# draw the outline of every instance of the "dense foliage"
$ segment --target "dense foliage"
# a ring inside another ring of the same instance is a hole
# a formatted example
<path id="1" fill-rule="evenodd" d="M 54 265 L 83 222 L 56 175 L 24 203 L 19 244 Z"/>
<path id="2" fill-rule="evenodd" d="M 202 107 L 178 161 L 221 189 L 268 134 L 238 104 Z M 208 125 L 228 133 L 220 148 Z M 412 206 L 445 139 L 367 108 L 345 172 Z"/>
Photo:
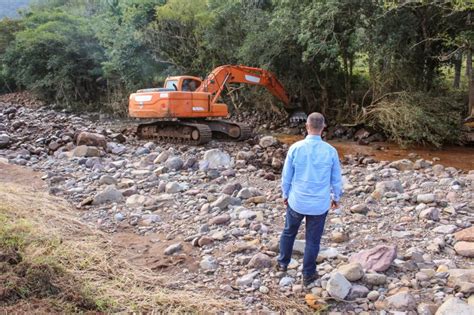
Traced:
<path id="1" fill-rule="evenodd" d="M 395 125 L 388 121 L 428 117 L 435 139 L 425 131 L 412 130 L 403 133 L 413 141 L 439 144 L 454 140 L 445 128 L 457 128 L 461 118 L 471 114 L 465 100 L 448 96 L 473 87 L 471 66 L 474 46 L 472 2 L 460 0 L 447 2 L 416 1 L 400 2 L 357 0 L 344 1 L 330 0 L 192 0 L 39 0 L 16 21 L 2 19 L 0 37 L 0 92 L 21 88 L 29 89 L 48 101 L 77 108 L 86 104 L 103 104 L 117 112 L 125 112 L 127 95 L 137 88 L 157 86 L 170 74 L 189 74 L 203 77 L 215 67 L 224 64 L 242 64 L 266 68 L 275 72 L 293 96 L 297 96 L 307 111 L 321 111 L 333 121 L 346 122 L 362 121 L 383 129 L 393 140 L 402 141 L 396 128 L 410 128 L 411 123 Z M 437 123 L 438 113 L 444 114 L 443 107 L 426 117 L 426 99 L 442 105 L 451 98 L 448 123 Z M 267 94 L 248 88 L 247 93 L 264 108 L 276 103 Z M 393 110 L 387 117 L 385 109 L 402 104 L 403 110 Z M 466 80 L 461 78 L 464 62 L 467 68 Z M 405 110 L 421 115 L 405 115 Z"/>

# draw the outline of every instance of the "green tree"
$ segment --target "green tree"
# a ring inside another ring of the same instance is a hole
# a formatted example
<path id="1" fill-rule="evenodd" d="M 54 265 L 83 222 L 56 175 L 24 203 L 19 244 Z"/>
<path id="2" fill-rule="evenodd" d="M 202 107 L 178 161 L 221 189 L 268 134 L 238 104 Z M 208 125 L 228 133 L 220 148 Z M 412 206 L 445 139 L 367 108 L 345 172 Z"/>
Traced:
<path id="1" fill-rule="evenodd" d="M 32 91 L 40 97 L 48 101 L 55 101 L 64 105 L 71 105 L 78 102 L 87 103 L 98 99 L 100 92 L 100 86 L 98 82 L 102 74 L 100 63 L 103 59 L 103 53 L 87 20 L 59 11 L 39 11 L 31 14 L 21 22 L 25 29 L 17 33 L 15 39 L 5 52 L 5 70 L 10 76 L 14 77 L 18 85 L 26 88 Z"/>

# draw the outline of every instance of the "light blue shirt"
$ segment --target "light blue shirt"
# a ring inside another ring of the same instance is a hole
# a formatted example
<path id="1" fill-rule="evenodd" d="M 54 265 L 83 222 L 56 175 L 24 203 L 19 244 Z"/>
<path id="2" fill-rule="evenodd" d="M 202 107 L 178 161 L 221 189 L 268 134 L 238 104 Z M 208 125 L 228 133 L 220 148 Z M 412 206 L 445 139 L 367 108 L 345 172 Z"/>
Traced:
<path id="1" fill-rule="evenodd" d="M 326 142 L 322 141 L 321 136 L 308 135 L 305 139 L 297 142 L 290 147 L 287 154 L 282 174 L 282 190 L 283 198 L 288 199 L 289 206 L 295 211 L 301 214 L 308 215 L 320 215 L 329 210 L 331 202 L 331 192 L 333 195 L 332 200 L 339 201 L 342 194 L 342 183 L 340 163 L 336 149 Z"/>

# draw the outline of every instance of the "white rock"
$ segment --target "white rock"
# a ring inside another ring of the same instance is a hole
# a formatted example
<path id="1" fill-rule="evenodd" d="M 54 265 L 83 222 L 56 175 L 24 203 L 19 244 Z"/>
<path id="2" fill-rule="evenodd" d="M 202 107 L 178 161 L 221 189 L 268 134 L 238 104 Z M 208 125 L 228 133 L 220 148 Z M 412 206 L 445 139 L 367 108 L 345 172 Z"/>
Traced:
<path id="1" fill-rule="evenodd" d="M 231 158 L 229 154 L 218 149 L 212 149 L 207 151 L 206 151 L 203 158 L 199 163 L 199 167 L 201 170 L 210 169 L 227 168 L 231 166 L 232 164 Z"/>

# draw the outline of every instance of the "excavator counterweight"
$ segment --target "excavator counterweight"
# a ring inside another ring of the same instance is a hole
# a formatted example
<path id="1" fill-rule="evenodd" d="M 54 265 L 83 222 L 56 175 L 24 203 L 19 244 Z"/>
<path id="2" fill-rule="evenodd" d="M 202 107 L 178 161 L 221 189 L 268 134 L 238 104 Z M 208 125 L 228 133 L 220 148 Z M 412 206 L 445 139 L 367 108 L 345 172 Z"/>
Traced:
<path id="1" fill-rule="evenodd" d="M 283 86 L 272 73 L 263 69 L 241 66 L 225 65 L 215 69 L 203 80 L 197 77 L 189 76 L 175 76 L 167 78 L 163 88 L 142 89 L 130 95 L 129 102 L 129 116 L 144 119 L 155 119 L 153 122 L 139 125 L 137 131 L 138 137 L 193 144 L 202 144 L 211 140 L 212 134 L 222 134 L 239 141 L 248 139 L 251 134 L 251 129 L 248 125 L 224 120 L 229 114 L 227 104 L 218 103 L 221 94 L 226 84 L 235 83 L 258 85 L 265 87 L 275 96 L 283 102 L 285 109 L 293 114 L 289 117 L 291 122 L 305 121 L 307 117 L 305 113 L 296 106 L 290 105 L 290 98 Z"/>

